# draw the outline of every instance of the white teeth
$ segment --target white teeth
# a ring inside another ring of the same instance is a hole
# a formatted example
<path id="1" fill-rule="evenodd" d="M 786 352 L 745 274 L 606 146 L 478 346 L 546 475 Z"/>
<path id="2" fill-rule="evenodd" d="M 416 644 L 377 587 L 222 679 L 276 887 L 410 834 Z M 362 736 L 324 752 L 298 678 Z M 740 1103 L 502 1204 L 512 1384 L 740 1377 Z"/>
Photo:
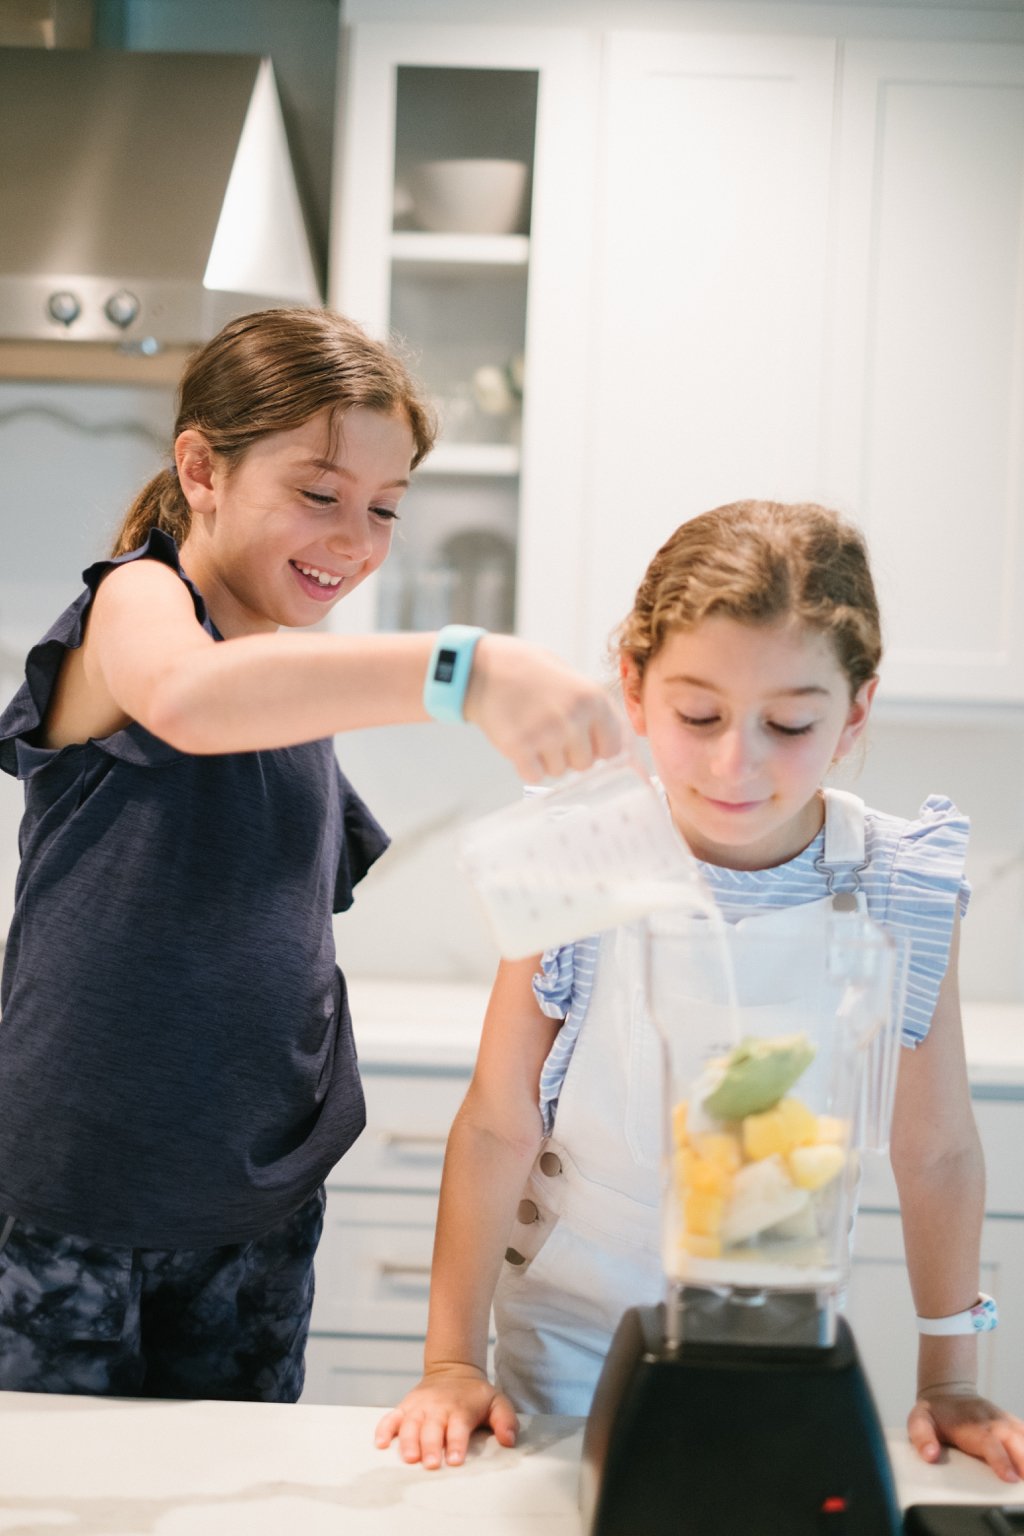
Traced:
<path id="1" fill-rule="evenodd" d="M 296 568 L 303 574 L 318 581 L 321 586 L 328 587 L 337 587 L 343 578 L 339 576 L 335 577 L 316 568 L 303 566 L 296 563 Z"/>

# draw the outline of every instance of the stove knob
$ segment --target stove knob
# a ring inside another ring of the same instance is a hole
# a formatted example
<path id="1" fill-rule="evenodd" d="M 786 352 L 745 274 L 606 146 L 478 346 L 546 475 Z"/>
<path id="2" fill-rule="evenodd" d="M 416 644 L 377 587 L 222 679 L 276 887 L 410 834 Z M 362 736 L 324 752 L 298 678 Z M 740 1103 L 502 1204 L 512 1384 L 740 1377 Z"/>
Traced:
<path id="1" fill-rule="evenodd" d="M 135 319 L 139 313 L 140 307 L 139 301 L 136 296 L 129 291 L 122 289 L 111 295 L 104 306 L 104 313 L 111 322 L 123 329 L 128 327 Z"/>
<path id="2" fill-rule="evenodd" d="M 57 322 L 67 326 L 77 319 L 81 312 L 81 305 L 76 295 L 69 291 L 59 291 L 50 295 L 47 301 L 47 310 L 50 317 Z"/>

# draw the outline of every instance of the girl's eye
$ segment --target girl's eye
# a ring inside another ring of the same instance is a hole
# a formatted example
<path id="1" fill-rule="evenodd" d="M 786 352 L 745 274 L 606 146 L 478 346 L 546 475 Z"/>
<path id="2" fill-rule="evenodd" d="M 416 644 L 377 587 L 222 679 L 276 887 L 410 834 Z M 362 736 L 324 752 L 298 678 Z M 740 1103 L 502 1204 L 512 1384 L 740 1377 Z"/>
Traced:
<path id="1" fill-rule="evenodd" d="M 320 493 L 304 490 L 300 494 L 309 502 L 313 505 L 319 507 L 324 507 L 334 505 L 336 500 L 335 496 L 329 493 Z"/>
<path id="2" fill-rule="evenodd" d="M 769 722 L 769 728 L 776 733 L 786 737 L 798 737 L 803 736 L 811 732 L 814 726 L 814 721 L 801 726 L 787 726 L 773 722 Z"/>
<path id="3" fill-rule="evenodd" d="M 679 717 L 684 724 L 691 727 L 707 727 L 716 724 L 720 718 L 714 715 L 706 717 L 693 717 L 680 713 Z"/>
<path id="4" fill-rule="evenodd" d="M 395 521 L 399 520 L 399 513 L 397 508 L 384 506 L 375 506 L 370 509 L 374 514 L 383 520 L 388 521 Z"/>

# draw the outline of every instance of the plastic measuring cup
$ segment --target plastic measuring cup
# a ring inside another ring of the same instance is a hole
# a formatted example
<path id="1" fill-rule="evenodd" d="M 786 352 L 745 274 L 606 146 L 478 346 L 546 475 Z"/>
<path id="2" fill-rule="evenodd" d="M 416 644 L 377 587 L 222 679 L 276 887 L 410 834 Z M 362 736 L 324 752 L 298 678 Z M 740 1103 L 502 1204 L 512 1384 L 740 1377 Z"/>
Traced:
<path id="1" fill-rule="evenodd" d="M 478 820 L 466 829 L 460 841 L 459 863 L 479 894 L 500 953 L 508 959 L 520 958 L 634 920 L 656 910 L 676 907 L 704 911 L 714 902 L 700 878 L 695 861 L 673 825 L 663 799 L 633 759 L 622 755 L 567 778 L 550 790 L 528 795 L 523 801 Z"/>

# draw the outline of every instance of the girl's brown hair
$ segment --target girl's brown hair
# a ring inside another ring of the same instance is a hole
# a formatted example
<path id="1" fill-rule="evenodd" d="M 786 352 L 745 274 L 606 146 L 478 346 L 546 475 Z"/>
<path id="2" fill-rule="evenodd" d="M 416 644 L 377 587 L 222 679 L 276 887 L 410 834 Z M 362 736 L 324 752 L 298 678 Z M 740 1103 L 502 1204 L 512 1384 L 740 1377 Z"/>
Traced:
<path id="1" fill-rule="evenodd" d="M 231 469 L 237 465 L 253 443 L 269 434 L 299 426 L 325 408 L 336 423 L 348 408 L 361 407 L 406 418 L 414 439 L 413 468 L 432 448 L 437 430 L 434 417 L 401 359 L 385 345 L 370 338 L 357 324 L 328 309 L 274 308 L 233 319 L 188 361 L 180 383 L 174 439 L 186 428 L 197 428 Z M 190 530 L 191 514 L 173 466 L 160 471 L 140 492 L 121 523 L 112 552 L 114 556 L 139 548 L 154 526 L 172 535 L 180 547 Z"/>
<path id="2" fill-rule="evenodd" d="M 690 630 L 714 614 L 752 625 L 770 625 L 791 618 L 829 637 L 853 694 L 877 673 L 882 651 L 878 604 L 864 540 L 858 530 L 829 509 L 810 503 L 788 504 L 764 501 L 742 501 L 719 507 L 682 524 L 654 556 L 637 591 L 633 609 L 613 638 L 618 654 L 632 659 L 640 675 L 675 630 Z"/>

